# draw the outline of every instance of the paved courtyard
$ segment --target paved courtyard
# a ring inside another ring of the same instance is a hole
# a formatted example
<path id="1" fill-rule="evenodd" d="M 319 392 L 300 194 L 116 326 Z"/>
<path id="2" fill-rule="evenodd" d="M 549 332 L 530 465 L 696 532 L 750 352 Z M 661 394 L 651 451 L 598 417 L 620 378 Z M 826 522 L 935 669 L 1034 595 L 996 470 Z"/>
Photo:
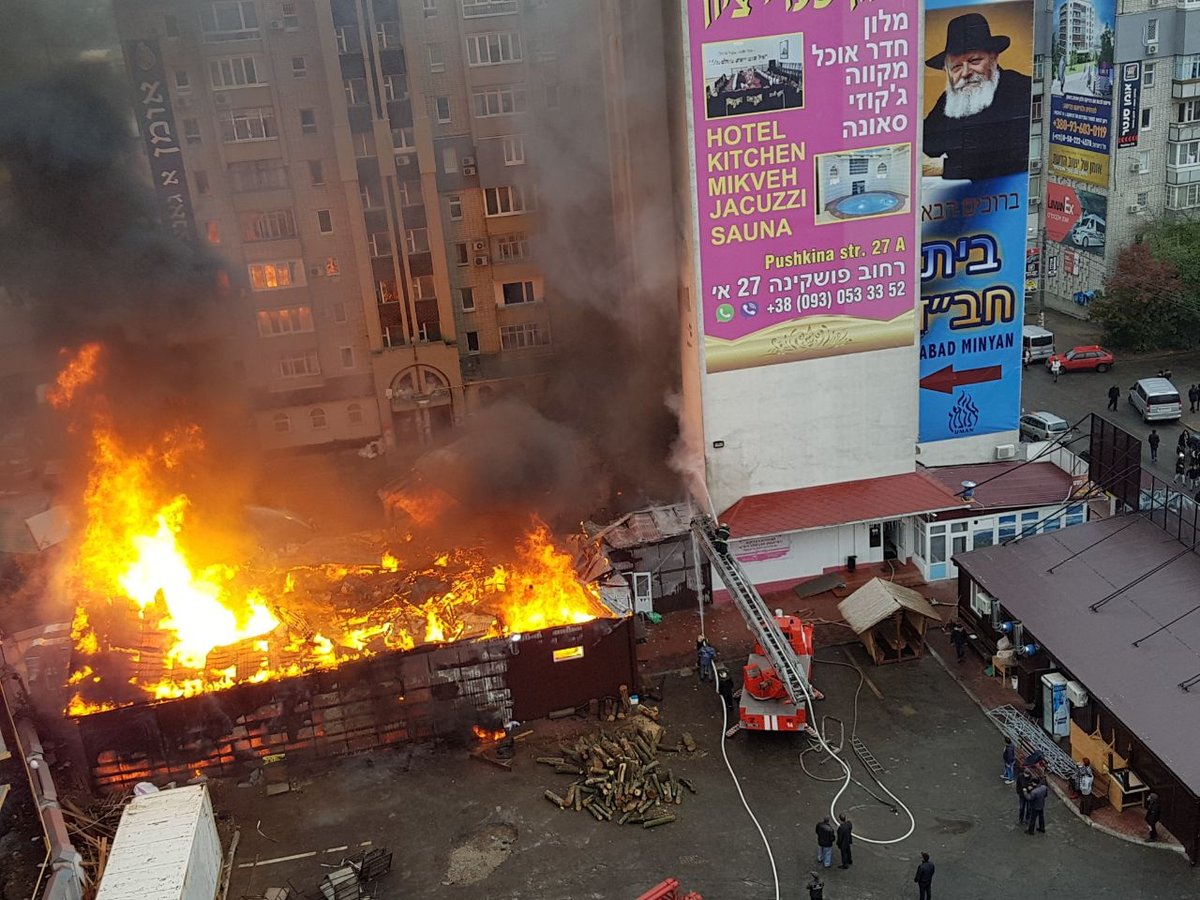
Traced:
<path id="1" fill-rule="evenodd" d="M 541 796 L 546 787 L 562 791 L 570 779 L 534 762 L 534 757 L 554 753 L 560 733 L 596 728 L 592 722 L 531 723 L 535 734 L 521 743 L 512 773 L 470 759 L 463 749 L 406 748 L 338 761 L 323 772 L 300 778 L 301 790 L 266 798 L 261 789 L 214 785 L 215 804 L 242 828 L 229 898 L 254 897 L 289 880 L 312 897 L 326 867 L 366 842 L 395 851 L 394 871 L 382 883 L 379 898 L 631 898 L 670 875 L 708 899 L 774 897 L 770 867 L 760 839 L 742 806 L 720 754 L 721 704 L 689 674 L 667 676 L 661 708 L 671 747 L 684 729 L 696 736 L 699 754 L 664 758 L 662 766 L 692 780 L 699 791 L 678 808 L 679 821 L 652 830 L 595 821 L 585 813 L 561 812 Z M 936 864 L 935 896 L 962 898 L 1193 898 L 1200 894 L 1200 873 L 1180 854 L 1121 841 L 1088 828 L 1054 798 L 1047 808 L 1047 834 L 1027 836 L 1016 822 L 1014 792 L 998 778 L 1001 740 L 981 711 L 934 659 L 866 671 L 884 699 L 865 687 L 858 693 L 858 734 L 887 770 L 884 781 L 912 810 L 918 822 L 912 838 L 881 847 L 857 842 L 853 869 L 824 871 L 829 900 L 916 897 L 912 876 L 921 850 L 928 850 Z M 784 898 L 806 897 L 803 887 L 815 856 L 814 826 L 839 786 L 806 778 L 798 759 L 808 740 L 780 735 L 741 734 L 728 743 L 730 760 L 774 850 Z M 903 834 L 909 822 L 853 786 L 840 806 L 862 836 L 887 839 Z M 858 675 L 851 669 L 820 664 L 813 678 L 828 697 L 818 713 L 840 719 L 850 734 Z M 804 759 L 817 774 L 836 774 L 813 752 Z M 842 649 L 827 648 L 818 656 L 845 663 Z M 871 784 L 856 760 L 855 777 Z"/>

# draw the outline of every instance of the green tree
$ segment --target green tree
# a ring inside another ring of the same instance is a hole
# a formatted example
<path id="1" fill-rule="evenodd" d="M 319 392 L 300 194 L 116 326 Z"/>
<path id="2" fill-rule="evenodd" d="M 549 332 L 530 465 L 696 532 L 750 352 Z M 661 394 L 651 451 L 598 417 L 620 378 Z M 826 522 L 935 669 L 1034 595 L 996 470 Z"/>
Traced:
<path id="1" fill-rule="evenodd" d="M 1111 29 L 1107 26 L 1101 36 L 1098 62 L 1112 64 L 1114 60 L 1114 35 Z"/>
<path id="2" fill-rule="evenodd" d="M 1200 223 L 1164 223 L 1155 226 L 1138 242 L 1119 251 L 1113 273 L 1106 279 L 1103 295 L 1091 303 L 1091 318 L 1103 327 L 1105 341 L 1117 348 L 1136 350 L 1175 349 L 1191 347 L 1200 327 L 1200 303 L 1196 299 L 1200 281 Z"/>

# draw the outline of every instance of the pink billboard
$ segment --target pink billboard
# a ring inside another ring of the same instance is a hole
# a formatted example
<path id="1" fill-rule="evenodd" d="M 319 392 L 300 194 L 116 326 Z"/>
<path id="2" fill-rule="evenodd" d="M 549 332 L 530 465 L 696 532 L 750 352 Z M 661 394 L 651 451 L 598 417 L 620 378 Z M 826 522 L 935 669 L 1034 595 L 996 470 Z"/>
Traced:
<path id="1" fill-rule="evenodd" d="M 920 116 L 917 101 L 918 6 L 915 0 L 812 0 L 687 0 L 704 340 L 707 372 L 716 372 L 914 344 L 916 244 L 914 141 Z"/>

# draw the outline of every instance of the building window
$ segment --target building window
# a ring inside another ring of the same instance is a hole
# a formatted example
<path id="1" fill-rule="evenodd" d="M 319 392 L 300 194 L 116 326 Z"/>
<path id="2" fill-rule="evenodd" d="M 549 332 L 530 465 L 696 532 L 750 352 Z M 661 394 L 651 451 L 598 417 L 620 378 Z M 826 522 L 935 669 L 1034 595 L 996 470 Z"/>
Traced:
<path id="1" fill-rule="evenodd" d="M 316 211 L 318 227 L 321 234 L 333 234 L 333 229 L 331 211 L 327 209 L 320 209 Z"/>
<path id="2" fill-rule="evenodd" d="M 363 420 L 363 414 L 362 405 L 355 403 L 347 405 L 347 416 L 349 424 L 360 424 Z"/>
<path id="3" fill-rule="evenodd" d="M 266 190 L 279 190 L 288 188 L 287 168 L 281 159 L 268 159 L 231 163 L 227 169 L 230 186 L 234 192 L 242 193 Z"/>
<path id="4" fill-rule="evenodd" d="M 409 93 L 407 79 L 405 75 L 400 75 L 392 74 L 384 77 L 383 86 L 385 96 L 387 101 L 400 101 L 408 99 Z"/>
<path id="5" fill-rule="evenodd" d="M 514 14 L 519 11 L 518 0 L 462 0 L 462 13 L 464 18 L 470 18 Z"/>
<path id="6" fill-rule="evenodd" d="M 523 165 L 525 161 L 523 137 L 518 135 L 510 135 L 502 138 L 502 144 L 505 164 L 506 166 Z"/>
<path id="7" fill-rule="evenodd" d="M 1154 86 L 1156 63 L 1152 62 L 1144 62 L 1142 68 L 1142 84 L 1143 88 L 1149 88 Z"/>
<path id="8" fill-rule="evenodd" d="M 1200 141 L 1188 141 L 1190 142 L 1168 143 L 1168 164 L 1172 166 L 1188 166 L 1200 163 Z"/>
<path id="9" fill-rule="evenodd" d="M 355 366 L 355 356 L 353 347 L 340 347 L 340 357 L 342 367 L 346 369 L 353 369 Z"/>
<path id="10" fill-rule="evenodd" d="M 400 31 L 400 25 L 399 21 L 382 21 L 376 23 L 376 35 L 378 47 L 382 49 L 397 48 L 401 46 Z"/>
<path id="11" fill-rule="evenodd" d="M 210 193 L 210 186 L 208 177 L 206 171 L 195 171 L 193 177 L 196 189 L 198 195 L 206 195 Z"/>
<path id="12" fill-rule="evenodd" d="M 366 181 L 360 181 L 359 188 L 361 200 L 364 210 L 383 209 L 382 192 L 381 188 L 377 183 Z"/>
<path id="13" fill-rule="evenodd" d="M 442 148 L 442 168 L 444 173 L 449 174 L 457 173 L 459 168 L 458 161 L 458 156 L 456 148 L 452 146 Z"/>
<path id="14" fill-rule="evenodd" d="M 306 306 L 268 310 L 262 310 L 257 313 L 257 319 L 259 334 L 264 337 L 270 337 L 298 333 L 312 332 L 314 328 L 311 308 Z"/>
<path id="15" fill-rule="evenodd" d="M 409 253 L 420 253 L 429 252 L 430 247 L 427 228 L 415 228 L 406 231 L 406 246 Z"/>
<path id="16" fill-rule="evenodd" d="M 363 105 L 368 102 L 366 78 L 349 78 L 343 80 L 344 91 L 347 104 L 351 106 Z"/>
<path id="17" fill-rule="evenodd" d="M 309 411 L 310 423 L 313 430 L 320 430 L 326 428 L 327 424 L 327 420 L 325 412 L 322 408 L 314 408 Z"/>
<path id="18" fill-rule="evenodd" d="M 463 219 L 463 209 L 461 195 L 450 195 L 447 199 L 449 219 L 453 221 L 458 221 Z"/>
<path id="19" fill-rule="evenodd" d="M 331 306 L 331 311 L 332 319 L 335 324 L 344 324 L 348 321 L 346 303 L 339 301 L 335 301 Z"/>
<path id="20" fill-rule="evenodd" d="M 480 348 L 478 334 L 476 331 L 465 331 L 466 348 L 469 353 L 478 353 Z"/>
<path id="21" fill-rule="evenodd" d="M 405 346 L 405 335 L 402 326 L 391 325 L 382 327 L 382 335 L 383 343 L 386 348 Z"/>
<path id="22" fill-rule="evenodd" d="M 1065 526 L 1069 526 L 1081 524 L 1086 520 L 1086 507 L 1082 504 L 1076 504 L 1067 508 L 1064 522 Z"/>
<path id="23" fill-rule="evenodd" d="M 205 229 L 206 239 L 210 244 L 219 245 L 221 242 L 219 227 L 219 221 L 215 220 L 207 220 Z"/>
<path id="24" fill-rule="evenodd" d="M 1040 81 L 1044 79 L 1045 55 L 1035 55 L 1034 59 L 1033 80 L 1036 81 Z"/>
<path id="25" fill-rule="evenodd" d="M 1144 35 L 1145 43 L 1149 44 L 1156 43 L 1159 39 L 1159 19 L 1155 18 L 1151 18 L 1146 21 Z"/>
<path id="26" fill-rule="evenodd" d="M 491 217 L 518 214 L 533 209 L 532 199 L 529 195 L 533 193 L 519 186 L 504 186 L 485 189 L 485 204 L 486 216 Z"/>
<path id="27" fill-rule="evenodd" d="M 209 60 L 210 85 L 215 90 L 220 90 L 265 84 L 267 82 L 259 74 L 259 68 L 253 56 L 240 56 Z"/>
<path id="28" fill-rule="evenodd" d="M 325 275 L 328 277 L 336 277 L 340 275 L 340 265 L 337 257 L 328 257 L 325 262 Z"/>
<path id="29" fill-rule="evenodd" d="M 1032 97 L 1031 110 L 1031 119 L 1034 123 L 1043 121 L 1043 97 L 1040 95 L 1035 95 Z"/>
<path id="30" fill-rule="evenodd" d="M 524 349 L 531 347 L 549 345 L 549 336 L 535 323 L 527 323 L 518 325 L 500 326 L 501 349 L 508 350 Z"/>
<path id="31" fill-rule="evenodd" d="M 1177 57 L 1174 76 L 1176 80 L 1187 81 L 1200 79 L 1200 54 L 1194 54 L 1190 55 Z"/>
<path id="32" fill-rule="evenodd" d="M 391 133 L 393 148 L 395 152 L 410 152 L 416 150 L 415 143 L 414 129 L 412 127 L 392 128 Z"/>
<path id="33" fill-rule="evenodd" d="M 504 305 L 512 305 L 535 302 L 534 284 L 532 281 L 502 283 L 501 288 L 502 296 Z"/>
<path id="34" fill-rule="evenodd" d="M 190 77 L 188 71 L 184 69 L 178 69 L 174 71 L 174 79 L 175 87 L 178 93 L 189 93 L 191 88 L 190 81 Z"/>
<path id="35" fill-rule="evenodd" d="M 1178 104 L 1177 109 L 1177 117 L 1176 121 L 1179 123 L 1189 123 L 1200 121 L 1200 99 L 1193 99 Z"/>
<path id="36" fill-rule="evenodd" d="M 1200 182 L 1183 186 L 1167 186 L 1167 206 L 1172 209 L 1177 210 L 1195 208 L 1200 206 Z"/>
<path id="37" fill-rule="evenodd" d="M 1136 203 L 1145 208 L 1149 203 L 1149 192 L 1138 192 L 1136 196 Z"/>
<path id="38" fill-rule="evenodd" d="M 351 135 L 353 148 L 356 158 L 373 158 L 377 156 L 374 136 L 372 132 L 364 132 L 362 133 L 354 133 Z"/>
<path id="39" fill-rule="evenodd" d="M 320 186 L 326 184 L 323 171 L 323 164 L 321 160 L 309 160 L 308 163 L 310 177 L 310 181 L 313 186 Z"/>
<path id="40" fill-rule="evenodd" d="M 377 303 L 382 304 L 398 303 L 400 299 L 397 282 L 391 280 L 379 280 L 376 284 L 376 289 Z"/>
<path id="41" fill-rule="evenodd" d="M 205 41 L 214 42 L 252 39 L 259 37 L 259 29 L 254 0 L 231 0 L 231 2 L 215 2 L 202 7 L 199 14 L 201 27 Z"/>
<path id="42" fill-rule="evenodd" d="M 438 122 L 444 124 L 451 122 L 451 115 L 450 100 L 448 97 L 440 96 L 435 98 L 435 113 Z"/>
<path id="43" fill-rule="evenodd" d="M 264 291 L 303 286 L 305 282 L 303 264 L 298 260 L 287 260 L 271 263 L 255 263 L 248 266 L 252 291 Z"/>
<path id="44" fill-rule="evenodd" d="M 1144 174 L 1150 172 L 1151 160 L 1151 154 L 1149 150 L 1138 150 L 1138 172 Z"/>
<path id="45" fill-rule="evenodd" d="M 400 203 L 401 207 L 409 207 L 421 204 L 421 195 L 419 182 L 400 181 L 397 185 L 397 196 Z"/>
<path id="46" fill-rule="evenodd" d="M 455 253 L 455 261 L 458 266 L 465 266 L 470 264 L 470 254 L 468 246 L 465 242 L 458 242 L 453 245 Z"/>
<path id="47" fill-rule="evenodd" d="M 432 43 L 426 45 L 426 50 L 429 67 L 431 73 L 440 73 L 445 71 L 444 46 L 440 43 Z"/>
<path id="48" fill-rule="evenodd" d="M 186 143 L 191 144 L 201 144 L 201 138 L 199 120 L 192 118 L 182 120 L 183 130 Z"/>
<path id="49" fill-rule="evenodd" d="M 297 30 L 300 24 L 296 9 L 295 2 L 285 2 L 281 4 L 282 22 L 285 30 L 292 31 Z"/>
<path id="50" fill-rule="evenodd" d="M 242 239 L 247 242 L 256 242 L 276 240 L 296 237 L 297 233 L 292 209 L 282 209 L 260 212 L 242 213 Z"/>
<path id="51" fill-rule="evenodd" d="M 219 114 L 219 120 L 223 142 L 227 143 L 250 142 L 276 139 L 278 135 L 273 110 L 270 106 L 224 111 Z"/>
<path id="52" fill-rule="evenodd" d="M 180 36 L 179 26 L 177 16 L 168 14 L 164 16 L 164 32 L 167 37 L 176 38 Z"/>
<path id="53" fill-rule="evenodd" d="M 315 111 L 309 107 L 309 109 L 299 109 L 299 116 L 302 133 L 307 134 L 313 134 L 317 133 L 317 125 Z"/>
<path id="54" fill-rule="evenodd" d="M 392 255 L 391 248 L 390 237 L 387 232 L 373 232 L 368 235 L 368 242 L 370 254 L 373 258 L 389 257 Z"/>
<path id="55" fill-rule="evenodd" d="M 303 56 L 294 56 L 291 63 L 293 77 L 305 77 L 307 73 L 306 58 Z"/>
<path id="56" fill-rule="evenodd" d="M 431 275 L 415 276 L 412 281 L 413 293 L 415 299 L 422 300 L 436 299 L 435 288 L 435 278 Z"/>
<path id="57" fill-rule="evenodd" d="M 423 0 L 422 5 L 424 16 L 428 18 L 437 16 L 438 11 L 437 4 L 438 0 Z"/>
<path id="58" fill-rule="evenodd" d="M 472 94 L 474 115 L 479 118 L 503 116 L 525 112 L 527 108 L 527 95 L 524 86 L 487 87 Z"/>
<path id="59" fill-rule="evenodd" d="M 496 240 L 496 255 L 500 261 L 505 262 L 524 260 L 530 257 L 529 239 L 525 233 L 521 232 L 499 236 Z"/>
<path id="60" fill-rule="evenodd" d="M 283 355 L 279 359 L 279 373 L 282 378 L 292 378 L 312 376 L 322 374 L 316 349 L 311 349 L 304 351 L 298 351 Z"/>
<path id="61" fill-rule="evenodd" d="M 339 54 L 357 53 L 361 50 L 361 46 L 357 26 L 353 25 L 340 25 L 335 27 L 335 39 Z"/>
<path id="62" fill-rule="evenodd" d="M 475 311 L 474 287 L 463 287 L 458 289 L 460 306 L 463 311 Z"/>
<path id="63" fill-rule="evenodd" d="M 468 65 L 474 67 L 496 65 L 522 61 L 521 35 L 516 32 L 495 32 L 471 35 L 466 38 Z"/>
<path id="64" fill-rule="evenodd" d="M 1141 110 L 1140 123 L 1140 129 L 1143 131 L 1149 130 L 1152 125 L 1152 108 L 1144 108 Z"/>
<path id="65" fill-rule="evenodd" d="M 276 433 L 287 433 L 291 431 L 290 418 L 287 413 L 276 413 L 273 417 L 273 428 Z"/>

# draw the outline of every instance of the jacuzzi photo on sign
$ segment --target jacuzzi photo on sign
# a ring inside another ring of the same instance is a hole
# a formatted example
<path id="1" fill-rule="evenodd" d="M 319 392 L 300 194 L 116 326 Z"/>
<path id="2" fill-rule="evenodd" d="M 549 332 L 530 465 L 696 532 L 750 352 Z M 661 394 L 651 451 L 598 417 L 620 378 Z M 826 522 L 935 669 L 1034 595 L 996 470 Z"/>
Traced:
<path id="1" fill-rule="evenodd" d="M 706 368 L 709 373 L 910 345 L 915 341 L 914 260 L 916 256 L 915 141 L 918 116 L 916 51 L 920 43 L 917 0 L 834 0 L 823 7 L 777 0 L 687 0 L 699 261 Z"/>
<path id="2" fill-rule="evenodd" d="M 1020 413 L 1021 342 L 1025 277 L 1033 2 L 945 3 L 929 0 L 925 20 L 924 101 L 921 211 L 920 398 L 919 441 L 926 442 L 1016 430 Z"/>

